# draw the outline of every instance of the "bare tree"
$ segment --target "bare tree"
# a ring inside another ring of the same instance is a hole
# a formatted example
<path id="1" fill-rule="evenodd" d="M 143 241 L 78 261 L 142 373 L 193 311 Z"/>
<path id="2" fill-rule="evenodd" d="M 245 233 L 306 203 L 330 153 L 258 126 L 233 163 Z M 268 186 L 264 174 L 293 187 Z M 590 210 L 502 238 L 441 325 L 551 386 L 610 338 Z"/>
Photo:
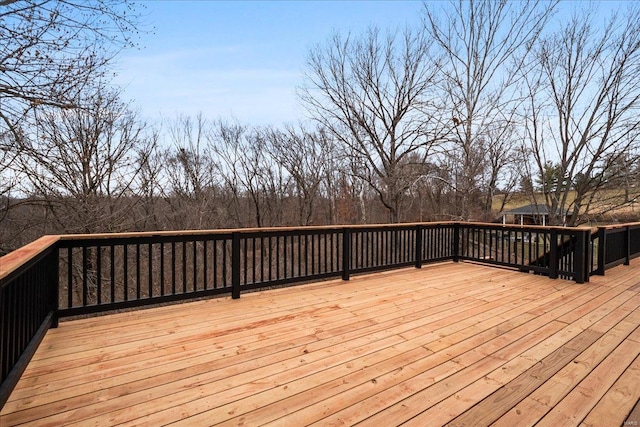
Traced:
<path id="1" fill-rule="evenodd" d="M 134 186 L 134 191 L 140 199 L 138 213 L 135 217 L 135 230 L 149 231 L 158 230 L 169 227 L 174 228 L 172 224 L 168 224 L 166 220 L 166 212 L 169 208 L 165 202 L 166 198 L 166 189 L 168 181 L 165 174 L 167 161 L 166 152 L 160 148 L 159 144 L 155 143 L 150 148 L 149 152 L 143 152 L 150 147 L 141 147 L 136 155 L 140 158 L 144 158 L 147 160 L 142 163 Z M 160 140 L 159 130 L 151 130 L 151 138 L 156 141 Z"/>
<path id="2" fill-rule="evenodd" d="M 330 152 L 332 153 L 328 156 L 326 166 L 324 170 L 324 174 L 321 178 L 321 191 L 327 202 L 324 207 L 324 222 L 330 224 L 340 224 L 356 222 L 353 216 L 346 215 L 342 215 L 338 212 L 346 210 L 346 204 L 342 197 L 346 195 L 348 188 L 352 187 L 349 182 L 354 180 L 353 175 L 348 172 L 347 159 L 340 156 L 336 146 L 336 140 L 325 132 L 326 135 L 332 139 Z"/>
<path id="3" fill-rule="evenodd" d="M 168 184 L 168 190 L 164 194 L 172 212 L 170 222 L 173 227 L 193 229 L 199 229 L 213 227 L 216 223 L 215 219 L 222 214 L 216 210 L 215 202 L 216 192 L 219 185 L 213 151 L 209 144 L 208 135 L 211 130 L 209 124 L 201 112 L 196 117 L 180 116 L 168 125 L 168 136 L 171 147 L 165 151 L 164 156 L 166 162 L 164 179 Z"/>
<path id="4" fill-rule="evenodd" d="M 273 129 L 265 130 L 265 136 L 268 142 L 269 151 L 272 155 L 275 162 L 282 166 L 293 180 L 295 191 L 293 197 L 297 203 L 298 218 L 296 222 L 300 225 L 311 225 L 314 221 L 315 207 L 320 201 L 323 180 L 326 176 L 331 163 L 331 158 L 334 154 L 333 139 L 328 133 L 321 129 L 310 131 L 301 125 L 297 128 L 288 125 L 284 131 Z"/>
<path id="5" fill-rule="evenodd" d="M 0 222 L 4 219 L 8 212 L 9 204 L 9 200 L 17 183 L 15 172 L 12 167 L 18 155 L 17 150 L 13 149 L 15 142 L 14 134 L 9 132 L 0 133 Z"/>
<path id="6" fill-rule="evenodd" d="M 133 45 L 139 15 L 134 4 L 126 0 L 103 1 L 97 0 L 20 0 L 7 2 L 0 5 L 0 106 L 0 132 L 19 132 L 21 122 L 35 107 L 44 106 L 66 108 L 77 107 L 89 82 L 101 80 L 107 70 L 106 66 L 118 50 Z"/>
<path id="7" fill-rule="evenodd" d="M 19 165 L 28 162 L 26 154 L 20 151 L 27 132 L 31 132 L 37 126 L 32 113 L 39 109 L 47 111 L 37 115 L 50 114 L 53 108 L 72 109 L 87 98 L 82 94 L 89 92 L 88 86 L 103 79 L 107 75 L 109 62 L 119 50 L 134 44 L 139 16 L 136 6 L 128 0 L 15 0 L 0 2 L 0 196 L 6 199 L 0 205 L 0 223 L 7 221 L 2 228 L 21 241 L 38 236 L 30 234 L 42 229 L 36 226 L 48 219 L 32 208 L 33 196 L 27 197 L 18 184 L 24 184 L 26 178 L 18 176 L 16 171 Z M 8 209 L 17 209 L 25 207 L 14 214 Z M 93 105 L 86 105 L 90 111 Z"/>
<path id="8" fill-rule="evenodd" d="M 558 31 L 541 40 L 536 49 L 536 67 L 527 74 L 528 100 L 524 116 L 525 153 L 532 159 L 532 172 L 547 182 L 549 164 L 556 168 L 555 177 L 544 191 L 545 202 L 550 207 L 550 221 L 554 224 L 561 223 L 566 210 L 574 211 L 568 225 L 574 225 L 585 221 L 589 215 L 598 213 L 629 202 L 633 197 L 620 198 L 610 191 L 612 174 L 619 173 L 619 162 L 637 159 L 640 149 L 640 123 L 638 116 L 640 105 L 640 9 L 635 4 L 624 13 L 612 14 L 604 27 L 596 24 L 601 19 L 596 9 L 577 11 Z"/>
<path id="9" fill-rule="evenodd" d="M 378 29 L 372 28 L 362 37 L 334 35 L 324 46 L 317 47 L 309 53 L 307 79 L 299 94 L 314 119 L 331 132 L 344 148 L 344 155 L 355 156 L 362 161 L 359 178 L 363 179 L 376 191 L 392 222 L 399 222 L 401 204 L 409 187 L 415 178 L 408 175 L 407 156 L 417 154 L 421 162 L 428 157 L 433 147 L 440 141 L 450 125 L 439 120 L 438 102 L 439 98 L 435 83 L 437 76 L 437 61 L 430 49 L 430 41 L 420 33 L 407 30 L 382 36 Z"/>
<path id="10" fill-rule="evenodd" d="M 436 13 L 432 4 L 425 3 L 425 29 L 437 44 L 444 57 L 442 68 L 444 91 L 447 96 L 447 112 L 454 126 L 450 149 L 444 153 L 452 157 L 452 176 L 455 193 L 454 215 L 463 219 L 469 219 L 473 211 L 483 209 L 485 217 L 491 213 L 492 198 L 502 180 L 512 177 L 503 171 L 509 163 L 513 146 L 514 116 L 521 101 L 516 88 L 523 74 L 519 71 L 528 68 L 530 48 L 551 15 L 556 2 L 530 1 L 515 2 L 506 0 L 487 1 L 457 0 L 449 3 Z M 511 182 L 502 182 L 503 186 L 512 186 Z"/>
<path id="11" fill-rule="evenodd" d="M 81 109 L 39 109 L 36 118 L 37 127 L 34 133 L 25 134 L 25 139 L 21 142 L 20 171 L 23 182 L 22 193 L 29 195 L 46 208 L 55 231 L 87 233 L 121 231 L 129 228 L 131 220 L 130 214 L 138 199 L 134 195 L 134 183 L 155 141 L 144 134 L 145 126 L 129 108 L 119 100 L 117 93 L 100 88 L 81 101 L 85 107 Z"/>
<path id="12" fill-rule="evenodd" d="M 237 225 L 242 226 L 250 225 L 258 227 L 278 225 L 282 222 L 283 200 L 288 184 L 288 178 L 284 173 L 283 168 L 274 161 L 268 149 L 267 141 L 262 132 L 258 130 L 250 130 L 245 126 L 238 123 L 230 123 L 220 120 L 215 123 L 212 131 L 209 135 L 209 143 L 213 148 L 216 155 L 217 169 L 224 183 L 224 189 L 232 194 L 232 203 Z M 247 212 L 251 212 L 252 219 L 247 221 Z"/>

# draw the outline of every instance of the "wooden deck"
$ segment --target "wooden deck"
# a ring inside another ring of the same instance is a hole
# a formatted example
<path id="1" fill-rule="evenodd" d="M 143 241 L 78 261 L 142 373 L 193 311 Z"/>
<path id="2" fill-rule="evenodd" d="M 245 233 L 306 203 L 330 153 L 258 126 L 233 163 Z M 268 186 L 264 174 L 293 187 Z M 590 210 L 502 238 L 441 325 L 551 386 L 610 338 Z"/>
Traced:
<path id="1" fill-rule="evenodd" d="M 449 263 L 353 277 L 349 282 L 332 281 L 246 294 L 239 300 L 223 298 L 60 323 L 59 329 L 50 330 L 0 415 L 0 425 L 32 424 L 40 426 L 183 425 L 353 425 L 451 425 L 552 426 L 583 425 L 588 426 L 639 425 L 640 417 L 640 261 L 615 268 L 585 285 L 467 263 Z"/>

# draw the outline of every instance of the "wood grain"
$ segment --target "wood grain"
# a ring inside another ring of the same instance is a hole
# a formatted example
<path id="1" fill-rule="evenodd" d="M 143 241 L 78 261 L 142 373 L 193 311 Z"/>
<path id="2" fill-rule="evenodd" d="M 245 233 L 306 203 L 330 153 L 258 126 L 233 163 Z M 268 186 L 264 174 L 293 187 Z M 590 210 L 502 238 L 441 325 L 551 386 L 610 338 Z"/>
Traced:
<path id="1" fill-rule="evenodd" d="M 46 235 L 4 256 L 0 257 L 0 279 L 5 277 L 27 262 L 35 257 L 53 245 L 59 240 L 59 236 L 53 235 Z"/>
<path id="2" fill-rule="evenodd" d="M 285 425 L 393 425 L 397 424 L 506 425 L 602 425 L 602 420 L 619 420 L 632 415 L 637 402 L 640 355 L 640 295 L 637 291 L 640 260 L 633 260 L 630 266 L 619 266 L 583 285 L 469 263 L 448 263 L 352 277 L 350 281 L 335 280 L 245 294 L 241 300 L 221 298 L 65 322 L 48 333 L 0 415 L 0 426 L 23 424 L 95 426 L 114 425 Z"/>

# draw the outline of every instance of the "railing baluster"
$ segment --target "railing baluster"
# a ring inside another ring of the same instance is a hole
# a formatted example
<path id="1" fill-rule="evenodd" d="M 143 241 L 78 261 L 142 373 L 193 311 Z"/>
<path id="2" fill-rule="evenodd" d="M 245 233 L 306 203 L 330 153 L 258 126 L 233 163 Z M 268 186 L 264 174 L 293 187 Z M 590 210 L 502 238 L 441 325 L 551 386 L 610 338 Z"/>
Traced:
<path id="1" fill-rule="evenodd" d="M 273 258 L 272 254 L 273 250 L 272 237 L 273 236 L 269 235 L 268 240 L 268 251 L 269 257 L 268 255 L 269 262 L 268 273 L 269 277 L 269 281 L 273 280 L 272 274 Z"/>
<path id="2" fill-rule="evenodd" d="M 161 242 L 160 245 L 160 295 L 163 296 L 165 295 L 165 264 L 164 251 L 165 253 L 164 246 L 164 242 Z"/>
<path id="3" fill-rule="evenodd" d="M 287 249 L 288 245 L 287 240 L 287 235 L 284 235 L 283 238 L 283 271 L 284 279 L 288 278 L 287 277 L 288 265 L 288 253 Z"/>
<path id="4" fill-rule="evenodd" d="M 96 288 L 97 286 L 96 292 L 97 304 L 102 304 L 102 249 L 99 244 L 96 248 Z"/>
<path id="5" fill-rule="evenodd" d="M 264 237 L 260 237 L 260 282 L 265 282 L 265 271 L 264 267 L 265 261 L 265 239 Z"/>
<path id="6" fill-rule="evenodd" d="M 73 294 L 72 290 L 73 286 L 73 260 L 72 249 L 71 247 L 67 249 L 67 307 L 69 308 L 73 307 L 73 303 L 72 298 Z"/>
<path id="7" fill-rule="evenodd" d="M 205 290 L 209 289 L 208 284 L 208 244 L 209 240 L 205 238 L 204 240 L 203 238 L 203 289 Z"/>
<path id="8" fill-rule="evenodd" d="M 148 243 L 148 250 L 147 248 L 148 254 L 148 296 L 149 298 L 153 298 L 153 249 L 152 243 Z"/>
<path id="9" fill-rule="evenodd" d="M 232 268 L 232 299 L 240 299 L 240 262 L 241 264 L 240 255 L 240 241 L 241 237 L 239 232 L 234 232 L 232 235 L 232 258 L 231 262 Z M 246 246 L 246 238 L 245 240 L 245 248 Z M 246 272 L 246 265 L 245 270 Z"/>
<path id="10" fill-rule="evenodd" d="M 141 287 L 140 260 L 140 244 L 136 244 L 136 295 L 136 299 L 140 300 L 141 294 Z"/>
<path id="11" fill-rule="evenodd" d="M 293 240 L 297 240 L 297 268 L 298 266 L 297 274 L 293 277 L 303 277 L 304 275 L 302 271 L 303 265 L 302 266 L 303 261 L 302 256 L 302 235 L 298 234 L 297 235 L 297 239 L 294 237 L 292 237 Z"/>
<path id="12" fill-rule="evenodd" d="M 123 247 L 123 283 L 124 301 L 128 301 L 129 297 L 128 296 L 128 285 L 129 281 L 128 280 L 128 245 L 124 244 Z"/>
<path id="13" fill-rule="evenodd" d="M 187 291 L 187 243 L 184 239 L 182 242 L 182 293 L 186 293 Z"/>
<path id="14" fill-rule="evenodd" d="M 115 303 L 115 295 L 116 291 L 115 290 L 115 245 L 111 244 L 110 247 L 110 297 L 111 303 Z"/>
<path id="15" fill-rule="evenodd" d="M 255 237 L 251 239 L 251 283 L 256 283 L 256 239 Z M 249 238 L 244 238 L 244 257 L 246 263 L 248 258 L 247 251 L 249 247 Z M 244 284 L 249 283 L 249 279 L 245 274 Z M 249 271 L 246 268 L 245 271 Z"/>
<path id="16" fill-rule="evenodd" d="M 276 236 L 276 278 L 279 279 L 281 278 L 280 273 L 280 244 L 281 236 Z"/>
<path id="17" fill-rule="evenodd" d="M 217 250 L 218 244 L 221 241 L 223 245 L 225 242 L 224 240 L 220 240 L 214 239 L 212 243 L 212 253 L 213 251 L 212 258 L 213 280 L 213 288 L 216 289 L 218 288 L 218 254 Z"/>
<path id="18" fill-rule="evenodd" d="M 193 285 L 192 287 L 193 291 L 197 291 L 198 287 L 197 286 L 198 281 L 197 278 L 197 250 L 198 242 L 199 241 L 196 240 L 192 241 L 192 253 L 193 261 L 192 259 L 193 269 Z"/>
<path id="19" fill-rule="evenodd" d="M 304 274 L 305 276 L 309 274 L 308 272 L 309 268 L 308 238 L 311 237 L 306 234 L 304 236 Z M 311 267 L 312 273 L 313 274 L 314 267 L 312 263 Z M 313 258 L 314 255 L 313 250 L 313 246 L 311 252 Z M 312 242 L 313 245 L 313 236 L 311 236 Z"/>
<path id="20" fill-rule="evenodd" d="M 556 229 L 552 229 L 550 233 L 549 271 L 549 277 L 555 280 L 558 276 L 558 232 Z"/>
<path id="21" fill-rule="evenodd" d="M 348 281 L 350 277 L 350 271 L 351 267 L 350 263 L 351 257 L 351 234 L 349 228 L 344 228 L 342 232 L 342 280 Z"/>
<path id="22" fill-rule="evenodd" d="M 337 269 L 335 269 L 334 258 L 334 237 L 335 233 L 330 233 L 330 248 L 331 268 L 331 272 L 333 272 Z M 338 240 L 336 235 L 336 242 Z"/>
<path id="23" fill-rule="evenodd" d="M 83 306 L 87 306 L 87 301 L 88 287 L 87 280 L 88 270 L 87 247 L 83 245 L 82 250 L 82 300 Z"/>
<path id="24" fill-rule="evenodd" d="M 316 253 L 316 236 L 312 234 L 313 235 L 309 235 L 310 243 L 310 252 L 312 256 L 311 260 L 305 259 L 305 263 L 306 262 L 311 264 L 311 275 L 315 275 L 317 271 L 316 266 L 317 268 L 315 260 L 319 259 L 320 254 L 319 245 L 318 243 L 318 250 Z M 305 239 L 305 244 L 307 244 L 306 240 L 306 236 Z"/>
<path id="25" fill-rule="evenodd" d="M 322 237 L 324 246 L 323 255 L 323 269 L 321 270 L 324 274 L 330 271 L 328 265 L 328 257 L 327 259 L 328 253 L 328 249 L 327 240 L 328 236 L 326 232 L 322 232 Z"/>
<path id="26" fill-rule="evenodd" d="M 172 285 L 171 287 L 172 291 L 172 295 L 176 295 L 176 247 L 175 242 L 171 241 L 171 259 L 172 257 L 171 267 Z"/>
<path id="27" fill-rule="evenodd" d="M 371 232 L 366 230 L 363 234 L 363 250 L 364 254 L 363 267 L 367 268 L 371 266 L 370 260 L 371 246 Z"/>
<path id="28" fill-rule="evenodd" d="M 227 253 L 227 249 L 228 241 L 224 240 L 222 242 L 222 248 L 223 252 L 222 257 L 222 267 L 223 271 L 222 273 L 223 283 L 223 287 L 227 287 L 228 286 L 227 275 L 227 259 L 228 261 Z"/>
<path id="29" fill-rule="evenodd" d="M 415 233 L 416 237 L 415 242 L 416 246 L 415 251 L 416 256 L 415 257 L 415 267 L 417 268 L 421 268 L 422 266 L 422 229 L 421 225 L 417 225 L 415 228 Z"/>
<path id="30" fill-rule="evenodd" d="M 412 258 L 412 246 L 413 242 L 411 236 L 408 229 L 401 230 L 402 240 L 403 244 L 402 245 L 402 250 L 403 254 L 402 258 L 401 263 L 416 262 Z"/>

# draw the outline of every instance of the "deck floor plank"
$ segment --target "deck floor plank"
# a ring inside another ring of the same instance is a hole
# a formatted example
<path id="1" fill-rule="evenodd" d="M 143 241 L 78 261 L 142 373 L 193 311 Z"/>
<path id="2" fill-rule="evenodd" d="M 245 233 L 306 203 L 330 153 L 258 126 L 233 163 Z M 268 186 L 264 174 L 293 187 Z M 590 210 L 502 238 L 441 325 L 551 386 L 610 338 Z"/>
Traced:
<path id="1" fill-rule="evenodd" d="M 624 319 L 580 355 L 549 379 L 536 390 L 512 408 L 503 416 L 495 422 L 495 426 L 511 426 L 516 425 L 521 426 L 533 425 L 574 389 L 577 384 L 581 381 L 614 349 L 636 328 L 635 324 Z"/>
<path id="2" fill-rule="evenodd" d="M 634 361 L 591 411 L 583 421 L 581 425 L 585 426 L 594 427 L 606 425 L 623 425 L 627 417 L 628 408 L 640 399 L 640 357 L 636 357 Z"/>
<path id="3" fill-rule="evenodd" d="M 348 282 L 334 280 L 244 294 L 240 300 L 220 298 L 61 322 L 60 327 L 49 331 L 0 415 L 0 425 L 81 425 L 283 425 L 396 425 L 402 422 L 415 425 L 599 425 L 608 420 L 620 425 L 633 411 L 639 396 L 640 354 L 640 263 L 635 259 L 630 266 L 619 266 L 583 285 L 469 263 L 449 263 L 355 276 Z"/>
<path id="4" fill-rule="evenodd" d="M 637 343 L 626 340 L 622 343 L 562 400 L 549 411 L 536 425 L 542 426 L 579 425 L 605 393 L 629 367 L 638 354 L 638 348 Z"/>

